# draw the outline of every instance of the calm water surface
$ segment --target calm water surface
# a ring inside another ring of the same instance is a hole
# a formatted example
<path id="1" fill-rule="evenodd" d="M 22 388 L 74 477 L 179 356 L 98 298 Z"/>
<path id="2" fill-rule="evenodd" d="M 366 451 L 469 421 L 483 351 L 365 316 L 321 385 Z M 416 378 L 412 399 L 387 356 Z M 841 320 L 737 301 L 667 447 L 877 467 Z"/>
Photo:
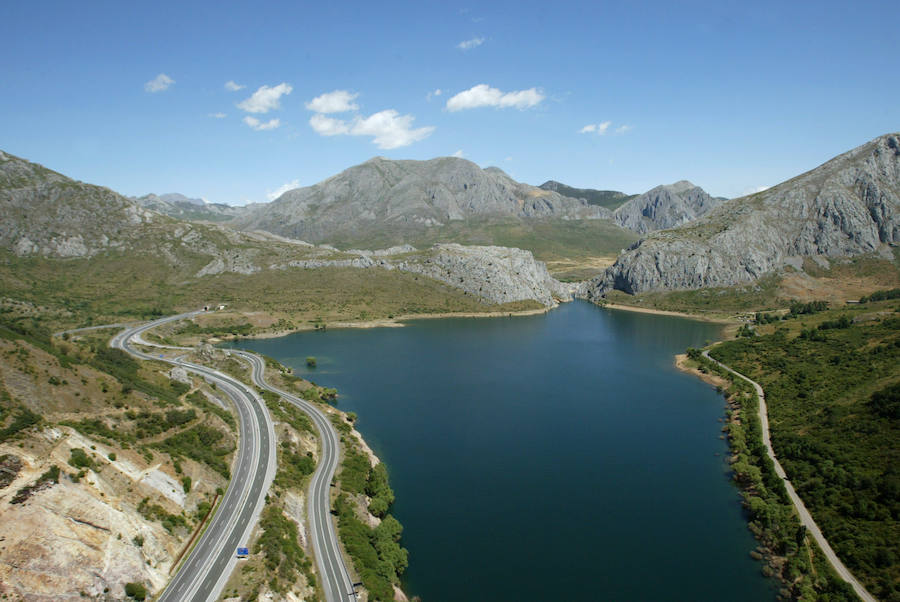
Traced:
<path id="1" fill-rule="evenodd" d="M 240 346 L 270 355 L 316 382 L 340 390 L 339 407 L 358 413 L 358 429 L 388 466 L 397 500 L 391 512 L 404 524 L 404 544 L 411 554 L 404 588 L 426 601 L 523 600 L 774 600 L 775 591 L 748 553 L 757 545 L 748 530 L 724 460 L 727 444 L 720 438 L 725 401 L 707 385 L 674 369 L 672 354 L 717 338 L 717 326 L 683 319 L 606 310 L 577 301 L 536 317 L 412 321 L 407 327 L 303 333 L 277 339 L 240 342 Z M 316 355 L 319 367 L 308 371 L 304 358 Z"/>

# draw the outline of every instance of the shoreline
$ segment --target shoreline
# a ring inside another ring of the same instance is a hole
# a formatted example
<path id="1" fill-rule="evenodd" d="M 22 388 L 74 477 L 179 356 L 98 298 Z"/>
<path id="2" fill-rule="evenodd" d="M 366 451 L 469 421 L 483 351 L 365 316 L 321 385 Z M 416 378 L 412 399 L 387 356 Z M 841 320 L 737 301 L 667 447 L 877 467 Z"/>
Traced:
<path id="1" fill-rule="evenodd" d="M 728 386 L 729 382 L 725 379 L 717 375 L 707 372 L 703 372 L 699 370 L 699 365 L 695 367 L 688 366 L 689 359 L 686 354 L 676 354 L 674 357 L 674 366 L 680 371 L 684 373 L 693 375 L 711 386 L 724 390 Z"/>
<path id="2" fill-rule="evenodd" d="M 667 310 L 662 310 L 612 303 L 605 303 L 598 306 L 616 310 L 629 311 L 633 312 L 686 318 L 700 321 L 723 324 L 724 325 L 731 325 L 736 323 L 737 319 L 721 318 Z"/>
<path id="3" fill-rule="evenodd" d="M 558 307 L 559 303 L 551 306 L 526 310 L 512 311 L 466 312 L 451 312 L 403 315 L 392 318 L 386 318 L 363 321 L 343 321 L 324 324 L 325 328 L 317 328 L 313 325 L 305 325 L 292 329 L 274 332 L 266 332 L 247 335 L 232 335 L 225 337 L 211 337 L 208 342 L 215 343 L 240 339 L 266 339 L 277 338 L 301 332 L 311 332 L 320 330 L 354 328 L 364 329 L 377 328 L 400 328 L 406 326 L 405 322 L 417 320 L 423 320 L 457 318 L 489 318 L 530 316 L 544 314 Z"/>

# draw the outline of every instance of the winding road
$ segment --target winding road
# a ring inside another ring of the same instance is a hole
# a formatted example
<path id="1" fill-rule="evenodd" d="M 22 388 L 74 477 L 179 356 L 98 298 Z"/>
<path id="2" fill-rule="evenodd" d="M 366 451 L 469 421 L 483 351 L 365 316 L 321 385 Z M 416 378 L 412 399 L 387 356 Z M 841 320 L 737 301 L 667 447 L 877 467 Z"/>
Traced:
<path id="1" fill-rule="evenodd" d="M 127 329 L 112 338 L 110 345 L 141 359 L 159 361 L 179 366 L 213 383 L 233 401 L 238 414 L 239 442 L 231 482 L 212 519 L 176 575 L 157 599 L 163 602 L 216 600 L 221 593 L 236 563 L 236 547 L 246 545 L 264 505 L 265 498 L 276 472 L 276 440 L 273 423 L 264 402 L 251 387 L 222 372 L 177 358 L 149 354 L 134 348 L 135 343 L 159 348 L 184 349 L 148 343 L 141 338 L 142 334 L 162 324 L 192 317 L 203 312 L 196 311 L 167 317 Z M 335 528 L 330 516 L 330 484 L 338 464 L 340 450 L 338 436 L 328 418 L 315 406 L 300 398 L 269 386 L 264 379 L 265 362 L 259 356 L 245 351 L 230 352 L 251 364 L 253 383 L 280 395 L 309 415 L 319 432 L 321 443 L 321 457 L 310 483 L 308 508 L 311 535 L 324 596 L 328 602 L 356 600 L 356 592 L 340 550 Z"/>
<path id="2" fill-rule="evenodd" d="M 878 602 L 875 598 L 869 593 L 842 562 L 833 550 L 792 485 L 774 452 L 771 442 L 767 409 L 763 388 L 755 381 L 713 358 L 709 356 L 709 352 L 705 350 L 702 355 L 717 365 L 753 385 L 759 401 L 759 417 L 762 427 L 762 436 L 767 455 L 771 458 L 774 464 L 776 473 L 783 481 L 789 496 L 797 512 L 801 523 L 813 537 L 838 575 L 852 586 L 856 594 L 866 602 Z"/>
<path id="3" fill-rule="evenodd" d="M 315 555 L 326 601 L 356 600 L 356 592 L 339 546 L 334 524 L 330 517 L 330 485 L 339 461 L 339 441 L 337 433 L 328 418 L 310 402 L 269 385 L 265 379 L 265 362 L 260 356 L 244 351 L 234 350 L 230 352 L 249 362 L 252 367 L 252 380 L 255 385 L 277 394 L 306 413 L 312 420 L 319 433 L 321 444 L 320 459 L 310 482 L 308 494 L 309 519 Z"/>

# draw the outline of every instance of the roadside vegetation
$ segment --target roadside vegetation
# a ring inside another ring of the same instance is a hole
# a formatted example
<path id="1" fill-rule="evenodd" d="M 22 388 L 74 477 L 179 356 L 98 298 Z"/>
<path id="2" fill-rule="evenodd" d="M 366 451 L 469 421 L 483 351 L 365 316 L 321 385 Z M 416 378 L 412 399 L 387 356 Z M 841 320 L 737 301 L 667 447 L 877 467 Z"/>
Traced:
<path id="1" fill-rule="evenodd" d="M 334 503 L 338 521 L 339 536 L 347 552 L 351 557 L 371 600 L 389 601 L 394 599 L 394 585 L 399 585 L 401 576 L 408 565 L 408 551 L 401 546 L 402 526 L 388 511 L 394 500 L 394 494 L 389 485 L 387 471 L 383 463 L 372 466 L 367 455 L 361 449 L 349 421 L 339 414 L 332 414 L 331 419 L 340 434 L 345 453 L 337 475 L 338 492 Z M 380 520 L 374 521 L 363 520 L 368 515 Z"/>
<path id="2" fill-rule="evenodd" d="M 900 369 L 900 308 L 895 301 L 876 301 L 829 310 L 820 304 L 797 304 L 781 318 L 758 316 L 758 325 L 747 335 L 712 348 L 712 356 L 762 384 L 766 394 L 773 447 L 792 482 L 839 557 L 879 600 L 900 600 Z M 748 386 L 720 372 L 731 383 L 728 392 L 739 418 L 729 423 L 729 435 L 734 455 L 733 471 L 742 487 L 753 530 L 772 554 L 786 559 L 777 574 L 790 585 L 792 595 L 841 596 L 846 589 L 837 582 L 816 562 L 822 557 L 813 549 L 813 565 L 804 560 L 800 543 L 810 539 L 803 537 L 765 457 L 759 436 L 755 397 Z M 689 353 L 704 371 L 718 371 L 695 350 Z M 875 299 L 892 297 L 877 294 Z"/>

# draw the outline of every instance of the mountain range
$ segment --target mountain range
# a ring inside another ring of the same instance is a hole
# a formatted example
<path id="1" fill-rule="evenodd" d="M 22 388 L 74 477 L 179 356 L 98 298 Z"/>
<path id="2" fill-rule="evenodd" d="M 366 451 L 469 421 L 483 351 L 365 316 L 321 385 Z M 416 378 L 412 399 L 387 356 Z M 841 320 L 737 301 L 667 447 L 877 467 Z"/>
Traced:
<path id="1" fill-rule="evenodd" d="M 228 221 L 246 212 L 247 208 L 243 207 L 234 207 L 226 204 L 216 203 L 209 203 L 199 198 L 190 198 L 178 193 L 169 193 L 158 195 L 152 193 L 139 197 L 130 198 L 142 207 L 176 218 L 194 221 Z"/>
<path id="2" fill-rule="evenodd" d="M 595 298 L 612 289 L 634 294 L 649 291 L 729 286 L 749 282 L 788 265 L 800 267 L 806 257 L 826 266 L 830 260 L 877 252 L 893 257 L 889 247 L 900 243 L 900 134 L 892 133 L 877 138 L 835 158 L 812 170 L 762 192 L 721 203 L 699 219 L 680 227 L 651 233 L 620 255 L 614 264 L 587 285 L 586 296 Z"/>
<path id="3" fill-rule="evenodd" d="M 685 180 L 632 197 L 616 192 L 573 188 L 552 181 L 538 187 L 517 182 L 498 168 L 483 168 L 463 159 L 447 157 L 424 161 L 394 161 L 379 157 L 350 168 L 318 184 L 289 191 L 271 203 L 235 208 L 173 194 L 129 198 L 103 187 L 75 181 L 42 166 L 0 151 L 0 245 L 19 256 L 88 257 L 111 253 L 152 254 L 171 266 L 189 266 L 195 275 L 226 272 L 250 272 L 340 253 L 331 247 L 314 248 L 301 241 L 350 243 L 389 235 L 392 244 L 415 242 L 500 245 L 546 252 L 546 243 L 564 241 L 563 251 L 599 255 L 616 245 L 628 246 L 608 269 L 581 287 L 586 297 L 596 298 L 615 288 L 628 293 L 737 285 L 789 266 L 800 268 L 807 257 L 824 266 L 835 259 L 877 252 L 889 255 L 889 246 L 900 242 L 900 134 L 887 134 L 837 157 L 808 172 L 762 192 L 732 200 L 717 198 Z"/>

